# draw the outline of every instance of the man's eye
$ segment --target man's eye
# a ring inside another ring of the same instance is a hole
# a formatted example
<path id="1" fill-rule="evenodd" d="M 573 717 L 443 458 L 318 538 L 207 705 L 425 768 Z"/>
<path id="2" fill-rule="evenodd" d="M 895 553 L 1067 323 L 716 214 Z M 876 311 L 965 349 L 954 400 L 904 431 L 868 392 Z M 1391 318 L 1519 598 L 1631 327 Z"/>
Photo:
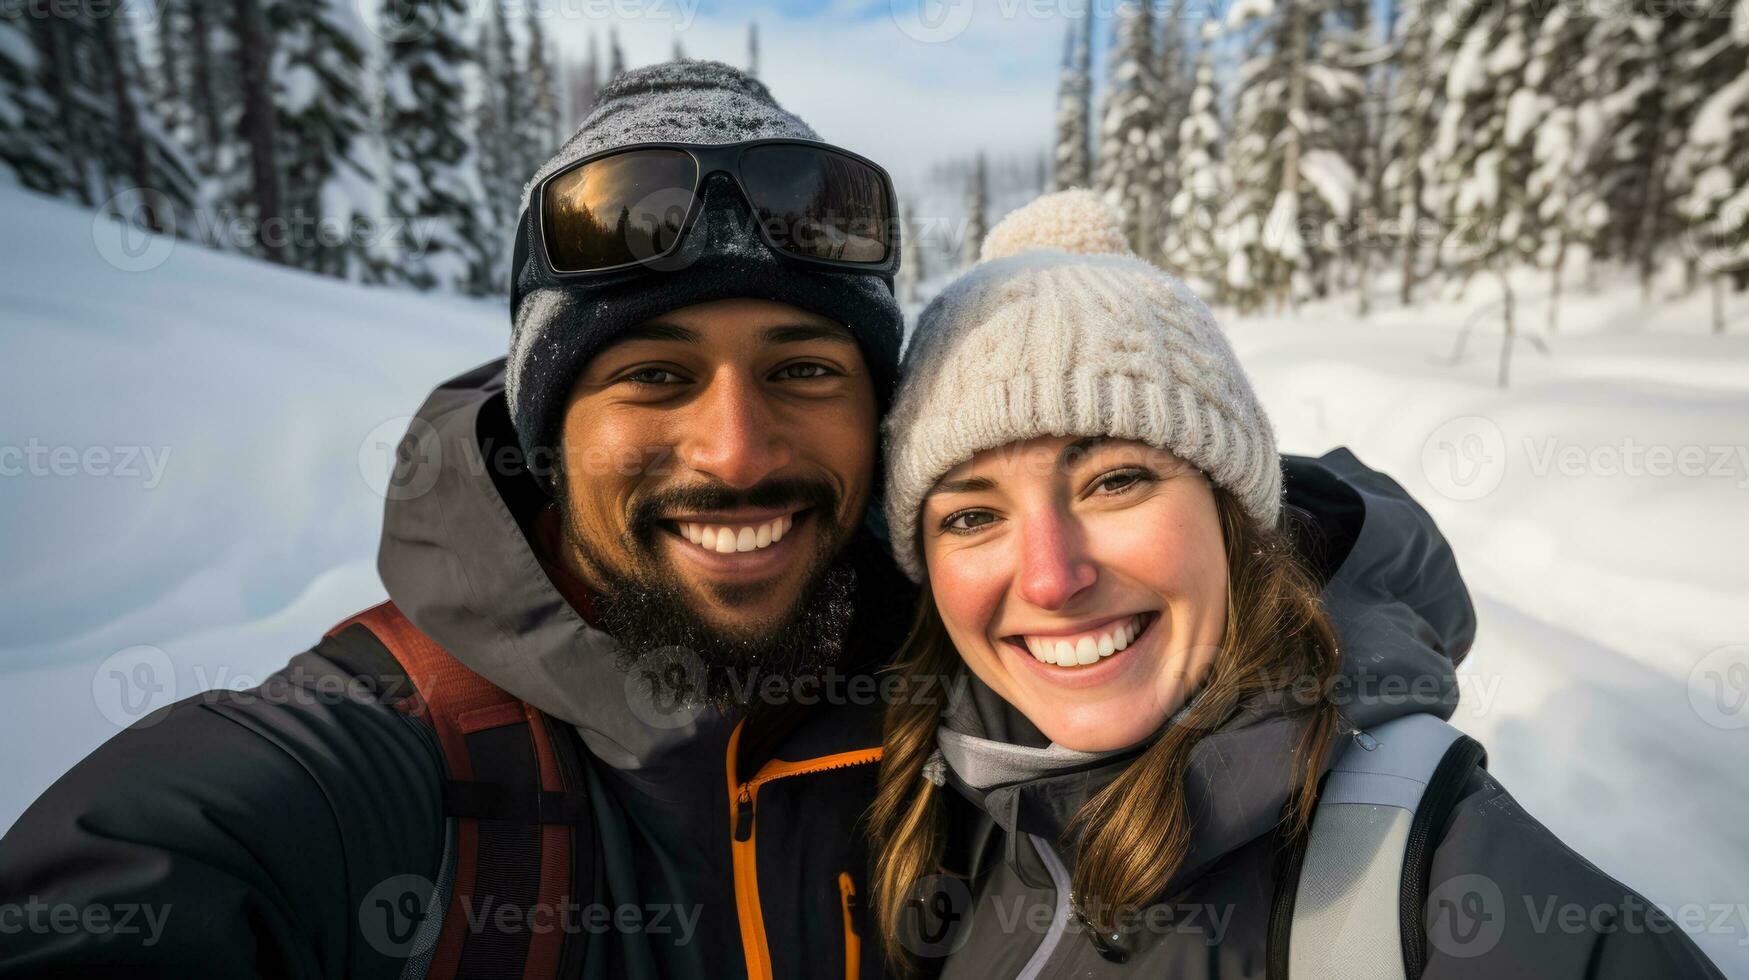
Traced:
<path id="1" fill-rule="evenodd" d="M 975 510 L 968 510 L 951 515 L 943 520 L 942 525 L 943 529 L 952 533 L 964 534 L 973 532 L 994 522 L 996 516 L 987 511 Z"/>
<path id="2" fill-rule="evenodd" d="M 646 367 L 623 375 L 621 380 L 630 381 L 638 384 L 659 385 L 673 384 L 684 380 L 677 374 L 664 368 L 654 367 Z"/>
<path id="3" fill-rule="evenodd" d="M 831 369 L 824 365 L 816 363 L 799 363 L 784 366 L 776 372 L 775 377 L 781 380 L 808 380 L 825 377 L 834 373 Z"/>

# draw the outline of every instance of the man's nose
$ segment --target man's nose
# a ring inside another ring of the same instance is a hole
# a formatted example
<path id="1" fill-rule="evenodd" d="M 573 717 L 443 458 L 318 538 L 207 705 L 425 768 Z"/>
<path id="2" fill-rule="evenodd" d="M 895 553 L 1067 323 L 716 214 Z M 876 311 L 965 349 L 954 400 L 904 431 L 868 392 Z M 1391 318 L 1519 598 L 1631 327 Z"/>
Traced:
<path id="1" fill-rule="evenodd" d="M 756 380 L 739 371 L 726 368 L 718 372 L 701 398 L 697 399 L 679 448 L 682 461 L 690 468 L 737 489 L 751 488 L 792 462 L 790 441 L 777 423 L 765 392 Z"/>
<path id="2" fill-rule="evenodd" d="M 1066 607 L 1079 595 L 1094 585 L 1098 577 L 1097 566 L 1088 554 L 1083 530 L 1074 517 L 1059 508 L 1051 507 L 1021 516 L 1018 540 L 1020 550 L 1015 582 L 1020 597 L 1035 607 L 1054 610 Z"/>

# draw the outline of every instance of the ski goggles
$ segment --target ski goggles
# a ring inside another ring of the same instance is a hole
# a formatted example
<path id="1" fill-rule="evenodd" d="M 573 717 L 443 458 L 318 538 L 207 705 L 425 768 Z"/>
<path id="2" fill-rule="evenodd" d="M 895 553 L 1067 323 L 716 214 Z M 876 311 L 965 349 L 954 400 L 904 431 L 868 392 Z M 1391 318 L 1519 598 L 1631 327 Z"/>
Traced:
<path id="1" fill-rule="evenodd" d="M 613 272 L 635 266 L 663 267 L 663 260 L 676 257 L 689 230 L 703 211 L 703 187 L 708 176 L 726 172 L 739 187 L 764 243 L 775 252 L 800 261 L 848 270 L 892 274 L 897 268 L 896 197 L 888 173 L 870 160 L 818 141 L 782 138 L 715 145 L 651 142 L 613 149 L 586 157 L 544 178 L 534 192 L 541 245 L 551 272 L 563 276 Z"/>

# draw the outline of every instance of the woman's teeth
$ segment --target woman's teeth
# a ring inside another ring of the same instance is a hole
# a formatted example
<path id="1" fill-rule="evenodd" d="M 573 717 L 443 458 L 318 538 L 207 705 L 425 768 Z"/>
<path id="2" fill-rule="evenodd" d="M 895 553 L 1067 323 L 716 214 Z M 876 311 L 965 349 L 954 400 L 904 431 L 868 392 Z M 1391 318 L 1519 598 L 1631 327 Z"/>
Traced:
<path id="1" fill-rule="evenodd" d="M 1128 647 L 1143 629 L 1143 614 L 1137 614 L 1103 631 L 1072 636 L 1024 636 L 1020 637 L 1034 657 L 1040 662 L 1065 667 L 1089 665 Z"/>
<path id="2" fill-rule="evenodd" d="M 793 514 L 753 526 L 729 526 L 679 521 L 679 529 L 682 535 L 705 550 L 723 553 L 747 552 L 765 548 L 780 541 L 793 525 Z"/>

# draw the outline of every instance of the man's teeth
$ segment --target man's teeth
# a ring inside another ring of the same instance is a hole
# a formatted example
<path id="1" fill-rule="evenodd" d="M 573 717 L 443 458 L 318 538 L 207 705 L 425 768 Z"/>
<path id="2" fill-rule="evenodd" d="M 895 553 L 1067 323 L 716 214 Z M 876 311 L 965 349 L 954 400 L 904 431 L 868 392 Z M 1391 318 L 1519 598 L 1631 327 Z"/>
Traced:
<path id="1" fill-rule="evenodd" d="M 1066 637 L 1046 636 L 1023 636 L 1022 640 L 1035 658 L 1041 662 L 1066 667 L 1088 665 L 1127 648 L 1142 631 L 1143 615 L 1135 615 L 1103 632 Z"/>
<path id="2" fill-rule="evenodd" d="M 678 523 L 683 536 L 702 548 L 719 553 L 730 553 L 752 551 L 765 548 L 780 541 L 793 525 L 793 515 L 787 515 L 758 525 L 746 526 L 732 526 L 685 522 Z"/>

